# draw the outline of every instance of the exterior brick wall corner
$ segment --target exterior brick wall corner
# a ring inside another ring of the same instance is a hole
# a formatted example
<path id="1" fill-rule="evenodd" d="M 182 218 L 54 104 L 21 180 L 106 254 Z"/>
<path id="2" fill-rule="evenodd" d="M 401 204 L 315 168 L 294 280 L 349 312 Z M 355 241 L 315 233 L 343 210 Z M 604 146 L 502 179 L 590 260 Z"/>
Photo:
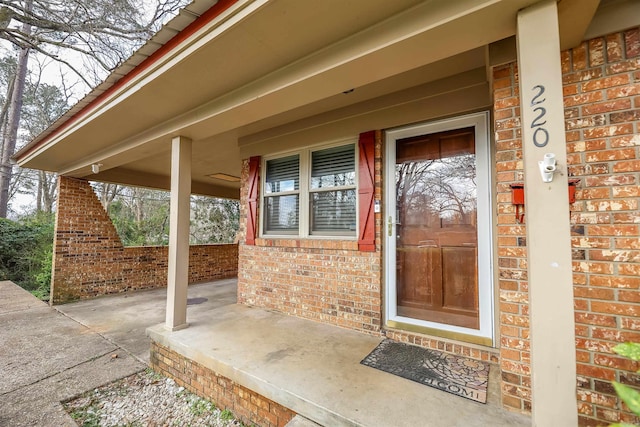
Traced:
<path id="1" fill-rule="evenodd" d="M 109 217 L 87 181 L 61 176 L 58 183 L 58 204 L 54 242 L 54 255 L 52 273 L 51 303 L 56 304 L 108 294 L 166 286 L 168 247 L 124 247 Z M 190 246 L 189 258 L 189 283 L 194 283 L 237 276 L 238 249 L 236 244 Z"/>
<path id="2" fill-rule="evenodd" d="M 638 365 L 614 354 L 611 349 L 620 342 L 631 341 L 640 342 L 640 277 L 640 228 L 638 224 L 640 195 L 640 29 L 636 28 L 587 41 L 575 48 L 561 53 L 569 177 L 578 180 L 575 202 L 571 206 L 572 245 L 577 368 L 577 401 L 580 425 L 597 426 L 619 421 L 639 422 L 617 398 L 610 383 L 614 380 L 636 387 L 640 386 L 640 378 L 637 373 Z M 498 219 L 498 263 L 499 275 L 502 390 L 504 407 L 529 412 L 531 403 L 530 388 L 531 381 L 529 343 L 528 289 L 526 255 L 526 224 L 516 222 L 515 207 L 511 204 L 510 183 L 523 182 L 517 64 L 510 64 L 493 69 Z"/>
<path id="3" fill-rule="evenodd" d="M 297 413 L 250 390 L 198 363 L 153 341 L 151 345 L 150 365 L 153 370 L 166 376 L 173 378 L 177 383 L 193 393 L 214 402 L 218 408 L 230 410 L 241 422 L 247 425 L 257 425 L 265 427 L 284 427 Z"/>

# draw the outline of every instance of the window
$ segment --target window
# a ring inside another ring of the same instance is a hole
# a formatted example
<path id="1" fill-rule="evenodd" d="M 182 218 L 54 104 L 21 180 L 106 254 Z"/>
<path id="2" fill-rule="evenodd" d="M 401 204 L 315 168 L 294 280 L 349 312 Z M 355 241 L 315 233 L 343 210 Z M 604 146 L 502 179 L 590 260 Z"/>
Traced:
<path id="1" fill-rule="evenodd" d="M 294 235 L 305 237 L 310 235 L 329 236 L 356 236 L 356 196 L 355 143 L 314 150 L 307 150 L 288 156 L 266 160 L 264 166 L 263 233 L 267 235 Z"/>
<path id="2" fill-rule="evenodd" d="M 272 233 L 281 234 L 297 234 L 299 226 L 299 168 L 300 163 L 298 154 L 293 156 L 271 160 L 266 162 L 265 196 L 265 230 Z"/>
<path id="3" fill-rule="evenodd" d="M 311 221 L 310 234 L 327 233 L 348 234 L 355 231 L 356 223 L 356 214 L 355 149 L 354 145 L 349 145 L 316 151 L 311 153 L 311 164 L 310 199 Z"/>

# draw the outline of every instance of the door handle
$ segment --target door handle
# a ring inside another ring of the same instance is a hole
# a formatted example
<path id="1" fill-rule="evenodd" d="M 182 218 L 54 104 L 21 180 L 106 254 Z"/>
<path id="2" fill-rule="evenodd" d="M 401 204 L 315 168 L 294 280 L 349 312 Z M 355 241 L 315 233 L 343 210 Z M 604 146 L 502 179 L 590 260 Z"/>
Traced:
<path id="1" fill-rule="evenodd" d="M 393 224 L 393 220 L 392 216 L 389 216 L 388 219 L 388 236 L 391 237 L 393 233 L 393 228 L 392 230 Z"/>

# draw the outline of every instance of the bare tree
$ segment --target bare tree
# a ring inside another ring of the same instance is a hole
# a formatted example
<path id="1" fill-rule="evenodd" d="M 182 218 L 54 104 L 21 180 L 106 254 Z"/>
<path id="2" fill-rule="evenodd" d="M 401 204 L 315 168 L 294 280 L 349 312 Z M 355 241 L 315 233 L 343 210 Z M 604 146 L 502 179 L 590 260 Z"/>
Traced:
<path id="1" fill-rule="evenodd" d="M 26 47 L 65 64 L 91 87 L 99 81 L 88 81 L 84 72 L 65 59 L 65 52 L 74 51 L 98 65 L 105 70 L 111 70 L 124 61 L 135 47 L 139 46 L 151 36 L 165 20 L 185 4 L 185 0 L 170 0 L 156 1 L 154 10 L 148 11 L 148 3 L 143 0 L 28 0 L 27 4 L 18 0 L 0 0 L 0 37 L 21 48 Z M 34 31 L 24 31 L 24 24 L 33 27 Z M 22 23 L 22 28 L 11 25 L 12 21 Z"/>
<path id="2" fill-rule="evenodd" d="M 9 191 L 13 170 L 13 165 L 9 161 L 15 150 L 21 111 L 30 49 L 28 45 L 19 45 L 19 51 L 16 72 L 13 81 L 9 86 L 11 89 L 5 102 L 7 103 L 7 117 L 2 136 L 2 156 L 0 159 L 0 218 L 6 218 L 8 209 L 9 197 Z M 30 23 L 24 22 L 20 29 L 21 33 L 28 37 L 31 33 L 32 28 Z M 24 6 L 25 13 L 30 13 L 32 9 L 32 0 L 27 0 Z"/>
<path id="3" fill-rule="evenodd" d="M 114 200 L 118 194 L 119 188 L 117 184 L 103 183 L 97 183 L 96 186 L 99 198 L 104 209 L 108 212 L 111 204 Z"/>
<path id="4" fill-rule="evenodd" d="M 57 179 L 57 175 L 43 171 L 38 171 L 37 204 L 36 208 L 37 212 L 51 213 L 53 210 L 53 206 L 56 200 Z"/>
<path id="5" fill-rule="evenodd" d="M 459 155 L 435 160 L 409 161 L 396 165 L 396 189 L 397 205 L 399 209 L 399 221 L 403 224 L 408 222 L 407 214 L 416 216 L 427 223 L 445 219 L 449 221 L 470 221 L 475 218 L 476 206 L 476 186 L 475 155 Z"/>
<path id="6" fill-rule="evenodd" d="M 0 0 L 0 38 L 9 42 L 19 51 L 15 76 L 10 85 L 0 113 L 2 144 L 0 150 L 0 217 L 6 217 L 9 203 L 9 190 L 13 170 L 10 160 L 15 151 L 25 86 L 27 78 L 27 67 L 30 54 L 40 55 L 56 61 L 71 70 L 89 87 L 98 84 L 105 74 L 120 65 L 129 55 L 155 32 L 163 22 L 185 4 L 187 0 L 157 0 L 152 11 L 147 0 Z M 70 53 L 81 57 L 84 63 L 77 65 L 69 59 Z"/>
<path id="7" fill-rule="evenodd" d="M 33 68 L 29 78 L 25 83 L 21 115 L 23 119 L 18 141 L 32 139 L 52 124 L 69 106 L 70 94 L 64 92 L 56 86 L 41 82 L 41 77 L 43 65 L 40 61 L 34 61 L 37 68 Z M 35 202 L 37 212 L 51 212 L 56 198 L 56 175 L 51 173 L 21 169 L 16 167 L 13 172 L 9 188 L 9 197 L 10 201 L 17 193 L 31 195 Z M 5 81 L 7 73 L 11 74 L 15 64 L 10 61 L 0 63 L 0 80 Z"/>

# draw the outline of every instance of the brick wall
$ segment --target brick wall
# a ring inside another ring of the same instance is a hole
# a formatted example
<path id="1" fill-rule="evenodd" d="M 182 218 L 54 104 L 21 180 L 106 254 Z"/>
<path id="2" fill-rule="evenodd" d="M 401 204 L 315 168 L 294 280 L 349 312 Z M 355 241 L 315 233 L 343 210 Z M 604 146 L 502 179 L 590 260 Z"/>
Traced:
<path id="1" fill-rule="evenodd" d="M 395 341 L 407 343 L 456 355 L 461 355 L 469 358 L 491 363 L 495 365 L 490 369 L 500 369 L 497 365 L 499 361 L 499 354 L 498 350 L 483 346 L 463 343 L 459 341 L 455 341 L 402 330 L 388 329 L 383 330 L 386 337 Z"/>
<path id="2" fill-rule="evenodd" d="M 247 425 L 256 425 L 264 427 L 284 427 L 296 414 L 292 411 L 276 403 L 189 359 L 153 341 L 151 343 L 150 363 L 153 370 L 166 376 L 173 378 L 177 383 L 190 391 L 215 403 L 217 407 L 223 410 L 228 409 L 241 421 Z"/>
<path id="3" fill-rule="evenodd" d="M 493 69 L 496 177 L 498 268 L 499 315 L 498 319 L 500 336 L 500 366 L 502 374 L 502 400 L 505 407 L 519 411 L 530 412 L 531 406 L 530 346 L 529 335 L 526 231 L 524 224 L 520 224 L 516 218 L 516 210 L 512 202 L 510 184 L 524 180 L 522 158 L 517 66 L 513 64 Z"/>
<path id="4" fill-rule="evenodd" d="M 58 204 L 55 235 L 51 303 L 56 304 L 108 294 L 166 286 L 168 247 L 124 247 L 109 217 L 87 181 L 60 176 L 58 186 Z M 189 260 L 189 282 L 192 283 L 237 276 L 237 244 L 226 245 L 199 245 L 190 247 Z"/>
<path id="5" fill-rule="evenodd" d="M 257 306 L 296 316 L 370 333 L 379 333 L 381 326 L 381 293 L 382 255 L 380 238 L 381 214 L 376 214 L 376 252 L 359 252 L 356 240 L 302 239 L 256 239 L 256 246 L 245 245 L 242 236 L 239 250 L 239 262 L 242 267 L 238 275 L 238 303 Z M 381 200 L 382 149 L 381 132 L 377 133 L 375 148 L 375 198 Z M 241 209 L 241 236 L 245 235 L 247 198 L 248 161 L 244 161 L 242 170 Z"/>
<path id="6" fill-rule="evenodd" d="M 640 244 L 640 232 L 638 203 L 640 196 L 640 128 L 640 29 L 631 30 L 591 40 L 574 49 L 562 52 L 567 148 L 570 176 L 579 180 L 576 201 L 571 207 L 577 358 L 578 409 L 582 426 L 608 425 L 612 421 L 637 421 L 615 396 L 609 381 L 615 380 L 640 387 L 640 376 L 636 375 L 637 365 L 612 353 L 611 348 L 621 341 L 640 341 Z M 497 179 L 501 355 L 503 402 L 505 406 L 525 411 L 530 409 L 530 366 L 525 225 L 516 222 L 508 184 L 523 181 L 517 65 L 511 64 L 493 69 Z"/>

